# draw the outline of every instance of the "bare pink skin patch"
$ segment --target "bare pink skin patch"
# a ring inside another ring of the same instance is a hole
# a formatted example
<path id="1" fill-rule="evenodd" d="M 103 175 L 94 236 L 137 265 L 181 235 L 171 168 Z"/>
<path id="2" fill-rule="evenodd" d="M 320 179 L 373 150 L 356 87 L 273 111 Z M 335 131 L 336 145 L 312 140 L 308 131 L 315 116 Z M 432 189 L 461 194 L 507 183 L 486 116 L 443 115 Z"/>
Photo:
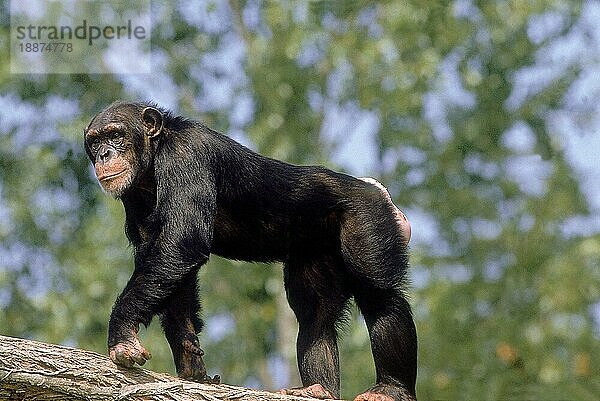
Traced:
<path id="1" fill-rule="evenodd" d="M 411 237 L 411 226 L 409 221 L 405 214 L 394 204 L 388 191 L 381 183 L 374 179 L 370 177 L 362 177 L 358 179 L 376 186 L 384 195 L 386 199 L 393 208 L 394 214 L 395 219 L 400 229 L 404 241 L 404 245 L 408 245 Z"/>

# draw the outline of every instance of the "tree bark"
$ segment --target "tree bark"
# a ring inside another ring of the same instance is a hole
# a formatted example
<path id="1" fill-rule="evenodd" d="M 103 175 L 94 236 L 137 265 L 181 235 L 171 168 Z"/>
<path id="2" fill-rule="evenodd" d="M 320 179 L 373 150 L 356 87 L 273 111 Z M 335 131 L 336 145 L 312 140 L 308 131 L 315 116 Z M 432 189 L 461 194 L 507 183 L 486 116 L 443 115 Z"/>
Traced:
<path id="1" fill-rule="evenodd" d="M 214 385 L 197 383 L 180 379 L 167 374 L 157 373 L 140 368 L 121 368 L 112 363 L 108 357 L 94 352 L 10 337 L 0 336 L 0 400 L 129 400 L 140 400 L 177 401 L 194 400 L 217 401 L 223 400 L 256 401 L 260 400 L 273 401 L 295 401 L 307 399 L 224 385 Z"/>

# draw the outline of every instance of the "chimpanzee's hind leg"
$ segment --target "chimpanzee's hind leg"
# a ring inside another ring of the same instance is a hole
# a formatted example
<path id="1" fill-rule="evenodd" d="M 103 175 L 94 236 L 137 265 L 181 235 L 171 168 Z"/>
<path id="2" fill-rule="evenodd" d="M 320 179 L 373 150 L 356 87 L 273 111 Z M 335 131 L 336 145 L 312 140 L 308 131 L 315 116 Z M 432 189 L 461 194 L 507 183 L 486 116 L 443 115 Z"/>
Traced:
<path id="1" fill-rule="evenodd" d="M 167 339 L 171 348 L 178 376 L 183 378 L 202 382 L 219 383 L 220 379 L 216 376 L 212 378 L 206 374 L 206 369 L 202 357 L 204 353 L 199 344 L 197 335 L 201 330 L 203 325 L 198 315 L 200 306 L 198 296 L 196 278 L 194 273 L 187 278 L 187 282 L 181 284 L 179 288 L 167 301 L 165 307 L 160 314 L 161 322 Z"/>
<path id="2" fill-rule="evenodd" d="M 404 298 L 401 291 L 392 289 L 380 289 L 364 283 L 357 285 L 363 289 L 356 291 L 355 299 L 365 319 L 370 335 L 372 351 L 376 368 L 377 384 L 364 393 L 356 397 L 355 401 L 382 401 L 386 398 L 379 395 L 387 396 L 394 400 L 401 401 L 416 400 L 415 391 L 417 356 L 416 332 L 408 302 Z"/>
<path id="3" fill-rule="evenodd" d="M 405 233 L 406 229 L 399 222 L 393 206 L 384 194 L 370 191 L 360 198 L 347 210 L 342 221 L 341 240 L 342 255 L 352 278 L 351 288 L 356 302 L 364 317 L 368 328 L 376 371 L 376 385 L 362 394 L 356 397 L 356 401 L 415 400 L 415 386 L 417 370 L 417 344 L 416 331 L 409 305 L 403 293 L 408 262 Z"/>
<path id="4" fill-rule="evenodd" d="M 293 258 L 286 263 L 284 269 L 285 286 L 289 303 L 299 322 L 299 330 L 297 344 L 297 359 L 303 388 L 281 390 L 285 394 L 326 399 L 340 396 L 339 361 L 336 324 L 344 316 L 350 295 L 346 286 L 346 281 L 343 275 L 343 263 L 338 252 L 331 252 L 324 255 Z"/>

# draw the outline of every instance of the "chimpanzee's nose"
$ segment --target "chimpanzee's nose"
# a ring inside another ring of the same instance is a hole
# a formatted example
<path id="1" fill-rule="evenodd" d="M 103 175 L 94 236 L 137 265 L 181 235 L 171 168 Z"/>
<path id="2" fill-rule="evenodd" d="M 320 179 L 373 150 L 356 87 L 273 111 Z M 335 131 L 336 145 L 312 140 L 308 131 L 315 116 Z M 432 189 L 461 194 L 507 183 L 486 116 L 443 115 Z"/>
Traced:
<path id="1" fill-rule="evenodd" d="M 97 162 L 105 163 L 114 156 L 116 152 L 115 151 L 111 146 L 103 145 L 99 150 L 97 154 L 96 161 Z"/>

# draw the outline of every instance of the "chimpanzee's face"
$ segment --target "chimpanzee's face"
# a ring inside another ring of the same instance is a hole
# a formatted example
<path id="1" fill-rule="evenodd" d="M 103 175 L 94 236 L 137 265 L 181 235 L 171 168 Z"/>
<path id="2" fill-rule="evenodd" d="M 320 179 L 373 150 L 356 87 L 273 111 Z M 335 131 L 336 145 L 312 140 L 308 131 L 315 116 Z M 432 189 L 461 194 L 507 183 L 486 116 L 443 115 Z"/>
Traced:
<path id="1" fill-rule="evenodd" d="M 126 125 L 120 123 L 114 122 L 97 127 L 93 125 L 88 128 L 85 133 L 85 146 L 88 156 L 94 165 L 96 175 L 100 184 L 105 191 L 116 197 L 120 197 L 132 184 L 135 178 L 135 173 L 133 145 L 131 141 L 131 134 L 128 134 Z"/>
<path id="2" fill-rule="evenodd" d="M 86 152 L 95 168 L 95 172 L 100 184 L 105 191 L 117 198 L 120 197 L 142 179 L 147 170 L 151 167 L 153 147 L 151 143 L 163 132 L 163 116 L 160 110 L 153 107 L 144 107 L 144 105 L 115 103 L 93 118 L 90 124 L 84 131 Z"/>
<path id="3" fill-rule="evenodd" d="M 104 190 L 108 193 L 117 198 L 123 195 L 133 185 L 145 168 L 142 162 L 144 158 L 145 141 L 144 126 L 142 122 L 142 111 L 117 104 L 111 106 L 94 117 L 84 132 L 86 153 L 94 166 L 97 179 Z"/>

